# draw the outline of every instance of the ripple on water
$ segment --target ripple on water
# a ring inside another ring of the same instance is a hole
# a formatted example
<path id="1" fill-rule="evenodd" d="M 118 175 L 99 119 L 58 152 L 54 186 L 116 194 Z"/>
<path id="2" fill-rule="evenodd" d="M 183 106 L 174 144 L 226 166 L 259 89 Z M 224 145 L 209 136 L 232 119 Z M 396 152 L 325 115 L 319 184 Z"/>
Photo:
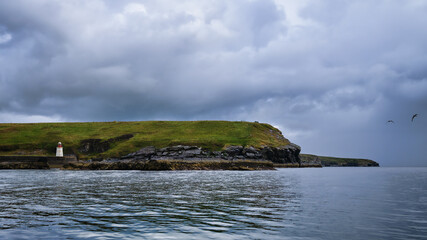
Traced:
<path id="1" fill-rule="evenodd" d="M 18 171 L 12 170 L 0 171 L 0 236 L 10 239 L 81 239 L 275 239 L 398 239 L 423 239 L 427 234 L 427 169 L 404 170 L 383 168 L 369 169 L 336 169 L 284 169 L 277 171 L 236 172 L 226 171 L 143 172 L 139 171 Z"/>

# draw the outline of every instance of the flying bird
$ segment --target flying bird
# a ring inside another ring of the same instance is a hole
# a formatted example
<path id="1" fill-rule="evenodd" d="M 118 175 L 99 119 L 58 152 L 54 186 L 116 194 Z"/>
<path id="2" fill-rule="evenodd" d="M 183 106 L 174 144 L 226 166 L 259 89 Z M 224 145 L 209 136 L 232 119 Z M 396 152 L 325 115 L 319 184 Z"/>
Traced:
<path id="1" fill-rule="evenodd" d="M 412 117 L 411 121 L 413 122 L 414 118 L 418 116 L 418 114 L 414 114 Z"/>
<path id="2" fill-rule="evenodd" d="M 387 123 L 394 123 L 394 121 L 392 120 L 388 120 Z"/>

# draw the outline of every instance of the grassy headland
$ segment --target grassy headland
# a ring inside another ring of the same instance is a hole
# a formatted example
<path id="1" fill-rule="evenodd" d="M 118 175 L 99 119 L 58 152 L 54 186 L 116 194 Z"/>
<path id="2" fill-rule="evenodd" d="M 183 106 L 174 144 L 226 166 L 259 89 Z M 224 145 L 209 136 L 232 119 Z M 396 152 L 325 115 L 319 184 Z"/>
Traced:
<path id="1" fill-rule="evenodd" d="M 380 165 L 376 162 L 372 160 L 367 159 L 347 158 L 341 158 L 324 156 L 320 156 L 309 154 L 300 154 L 301 161 L 303 165 L 305 165 L 304 164 L 309 166 L 314 164 L 318 164 L 325 167 L 357 167 L 355 166 L 366 167 L 378 166 Z"/>
<path id="2" fill-rule="evenodd" d="M 137 122 L 80 122 L 58 123 L 38 123 L 20 124 L 12 123 L 0 124 L 0 155 L 37 155 L 54 156 L 58 140 L 63 143 L 65 154 L 74 154 L 83 159 L 96 157 L 103 158 L 112 158 L 119 157 L 147 146 L 154 146 L 158 148 L 177 145 L 188 145 L 197 146 L 211 150 L 221 150 L 230 145 L 251 146 L 257 147 L 266 146 L 274 147 L 288 145 L 289 141 L 283 137 L 280 131 L 268 124 L 247 122 L 213 121 L 141 121 Z M 81 151 L 82 142 L 89 139 L 96 139 L 107 146 L 104 150 L 93 153 L 85 153 Z M 128 137 L 120 138 L 126 134 Z"/>
<path id="3" fill-rule="evenodd" d="M 340 158 L 323 156 L 319 156 L 319 158 L 322 164 L 322 166 L 330 167 L 331 166 L 361 166 L 365 167 L 370 166 L 378 166 L 380 165 L 376 162 L 372 160 L 366 159 L 344 158 Z"/>

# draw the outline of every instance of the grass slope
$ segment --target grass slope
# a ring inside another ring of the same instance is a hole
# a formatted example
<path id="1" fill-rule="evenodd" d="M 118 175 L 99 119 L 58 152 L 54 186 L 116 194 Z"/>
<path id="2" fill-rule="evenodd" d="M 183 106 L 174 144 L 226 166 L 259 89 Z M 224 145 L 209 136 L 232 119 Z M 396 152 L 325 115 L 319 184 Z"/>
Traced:
<path id="1" fill-rule="evenodd" d="M 213 150 L 219 150 L 229 145 L 236 145 L 260 147 L 264 145 L 273 146 L 288 145 L 289 141 L 283 137 L 280 131 L 268 124 L 247 122 L 213 121 L 141 121 L 137 122 L 90 122 L 68 123 L 40 123 L 18 124 L 12 123 L 0 124 L 0 155 L 55 155 L 57 141 L 63 142 L 65 154 L 75 153 L 81 158 L 98 157 L 106 158 L 111 157 L 118 157 L 147 146 L 163 147 L 177 145 L 194 145 Z M 112 143 L 108 151 L 94 155 L 85 155 L 78 151 L 81 141 L 87 139 L 97 139 L 106 140 L 121 136 L 126 134 L 131 134 L 135 136 L 127 140 Z"/>

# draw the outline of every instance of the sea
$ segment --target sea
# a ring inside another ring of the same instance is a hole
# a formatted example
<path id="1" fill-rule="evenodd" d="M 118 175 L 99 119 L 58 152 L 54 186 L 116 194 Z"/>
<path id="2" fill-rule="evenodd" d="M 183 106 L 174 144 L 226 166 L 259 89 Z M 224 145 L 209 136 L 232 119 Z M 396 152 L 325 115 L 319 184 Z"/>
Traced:
<path id="1" fill-rule="evenodd" d="M 309 168 L 281 169 L 274 171 L 76 171 L 50 170 L 0 170 L 0 239 L 223 239 L 406 239 L 427 239 L 427 168 L 350 167 L 346 168 Z"/>

